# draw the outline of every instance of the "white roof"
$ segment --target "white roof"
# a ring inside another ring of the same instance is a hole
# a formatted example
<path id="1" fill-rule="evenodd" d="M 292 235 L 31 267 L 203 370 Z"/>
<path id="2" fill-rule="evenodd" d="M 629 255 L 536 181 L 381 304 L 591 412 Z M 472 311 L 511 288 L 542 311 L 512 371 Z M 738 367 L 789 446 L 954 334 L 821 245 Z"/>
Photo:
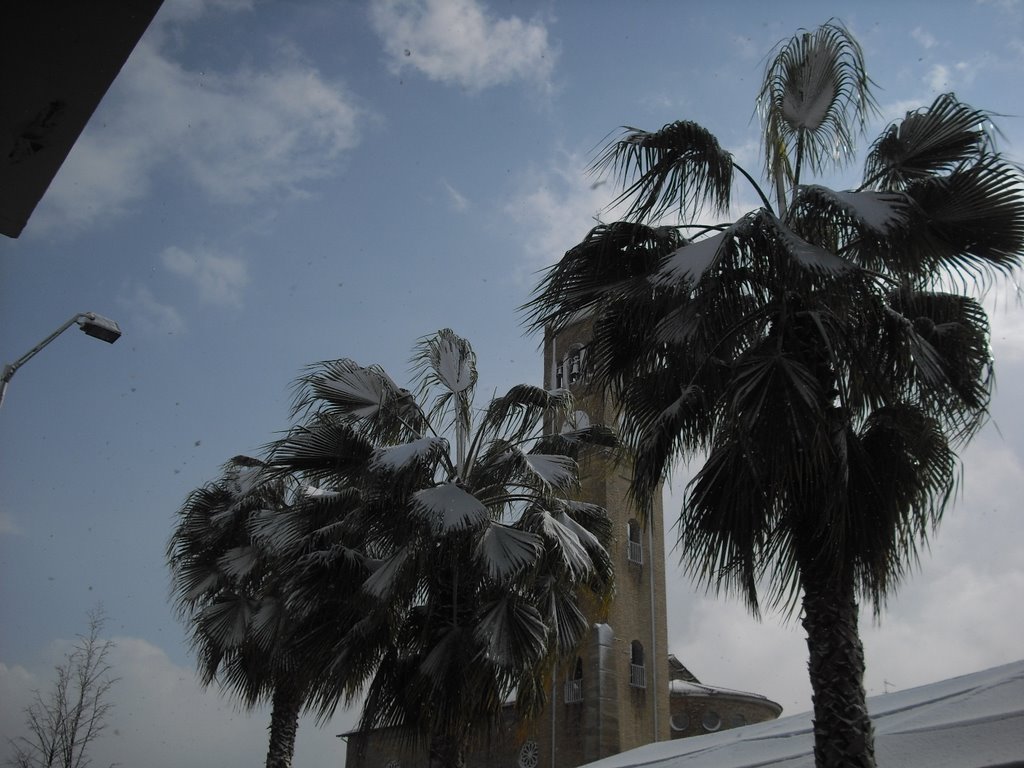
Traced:
<path id="1" fill-rule="evenodd" d="M 991 669 L 915 688 L 868 698 L 868 705 L 874 721 L 877 765 L 907 768 L 979 768 L 983 766 L 1024 766 L 1024 660 Z M 652 744 L 589 764 L 589 768 L 750 768 L 757 766 L 785 768 L 814 768 L 810 712 L 781 719 L 707 735 Z"/>

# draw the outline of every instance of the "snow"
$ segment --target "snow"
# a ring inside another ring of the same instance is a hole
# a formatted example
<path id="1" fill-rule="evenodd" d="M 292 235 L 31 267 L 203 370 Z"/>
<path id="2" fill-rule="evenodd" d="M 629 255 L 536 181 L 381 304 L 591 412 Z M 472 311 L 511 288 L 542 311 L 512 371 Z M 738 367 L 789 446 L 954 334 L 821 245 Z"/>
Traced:
<path id="1" fill-rule="evenodd" d="M 1007 665 L 899 692 L 870 697 L 868 703 L 875 729 L 877 764 L 885 767 L 957 768 L 1024 765 L 1024 659 Z M 803 713 L 781 719 L 702 736 L 652 744 L 589 764 L 589 768 L 750 768 L 754 766 L 778 766 L 786 768 L 814 768 L 811 713 Z"/>

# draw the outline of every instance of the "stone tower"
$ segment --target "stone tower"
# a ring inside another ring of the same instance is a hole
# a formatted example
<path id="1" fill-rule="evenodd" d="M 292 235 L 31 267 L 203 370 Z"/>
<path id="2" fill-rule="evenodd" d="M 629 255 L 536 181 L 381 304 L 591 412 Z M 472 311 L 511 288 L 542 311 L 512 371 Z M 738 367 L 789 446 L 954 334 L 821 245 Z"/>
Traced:
<path id="1" fill-rule="evenodd" d="M 550 708 L 535 724 L 532 738 L 524 742 L 517 764 L 523 768 L 535 766 L 574 766 L 670 737 L 669 683 L 663 517 L 660 497 L 645 524 L 628 502 L 630 469 L 596 453 L 581 460 L 582 499 L 605 507 L 613 523 L 613 536 L 609 551 L 616 569 L 616 594 L 608 609 L 592 608 L 590 637 L 580 646 L 577 657 L 560 670 L 552 687 Z M 566 387 L 575 395 L 577 424 L 617 424 L 617 409 L 602 392 L 589 388 L 582 374 L 584 350 L 592 329 L 589 320 L 582 320 L 557 335 L 547 334 L 544 345 L 546 388 Z M 535 749 L 536 763 L 529 755 Z"/>

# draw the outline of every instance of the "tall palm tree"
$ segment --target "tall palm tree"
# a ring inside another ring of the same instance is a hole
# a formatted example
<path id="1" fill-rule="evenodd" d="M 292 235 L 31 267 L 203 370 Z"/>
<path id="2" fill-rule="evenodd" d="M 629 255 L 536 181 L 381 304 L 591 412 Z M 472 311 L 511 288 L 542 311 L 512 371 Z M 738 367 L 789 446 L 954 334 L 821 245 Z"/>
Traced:
<path id="1" fill-rule="evenodd" d="M 331 531 L 344 513 L 344 505 L 295 485 L 290 478 L 268 475 L 261 460 L 239 455 L 226 464 L 221 478 L 192 492 L 179 511 L 179 519 L 167 549 L 177 612 L 189 630 L 203 686 L 216 681 L 249 708 L 269 700 L 272 708 L 266 768 L 287 768 L 292 763 L 299 716 L 308 700 L 317 665 L 298 644 L 313 627 L 334 627 L 341 614 L 335 601 L 330 620 L 321 613 L 299 613 L 290 605 L 295 583 L 314 560 L 318 570 L 327 567 L 316 554 L 330 547 Z M 334 573 L 336 583 L 359 583 L 350 566 L 345 574 Z"/>
<path id="2" fill-rule="evenodd" d="M 867 154 L 863 183 L 855 190 L 837 191 L 805 180 L 848 160 L 874 104 L 859 45 L 839 23 L 831 22 L 779 44 L 766 69 L 758 105 L 764 129 L 766 193 L 704 127 L 679 121 L 652 133 L 630 128 L 601 154 L 595 166 L 619 176 L 629 208 L 626 221 L 598 225 L 547 273 L 526 309 L 532 328 L 558 330 L 586 315 L 593 319 L 594 337 L 586 360 L 589 374 L 621 402 L 624 439 L 635 455 L 634 497 L 647 506 L 676 456 L 706 455 L 706 461 L 688 486 L 680 520 L 680 543 L 689 572 L 714 590 L 739 592 L 756 615 L 765 594 L 769 605 L 801 611 L 809 644 L 817 766 L 873 766 L 873 734 L 865 706 L 863 653 L 857 627 L 859 599 L 868 599 L 877 611 L 917 560 L 917 548 L 937 526 L 956 482 L 957 452 L 985 421 L 992 371 L 986 314 L 977 300 L 960 293 L 1019 267 L 1024 239 L 1024 195 L 1020 170 L 995 152 L 988 113 L 968 107 L 948 93 L 886 128 Z M 763 204 L 729 223 L 702 223 L 705 209 L 727 214 L 734 181 L 751 183 Z"/>
<path id="3" fill-rule="evenodd" d="M 611 533 L 604 509 L 569 499 L 578 481 L 577 453 L 584 445 L 613 446 L 612 433 L 601 427 L 574 428 L 566 422 L 573 410 L 570 393 L 519 384 L 477 412 L 473 400 L 477 377 L 475 356 L 468 342 L 447 329 L 421 341 L 416 352 L 417 393 L 398 387 L 383 370 L 340 359 L 313 366 L 299 382 L 295 413 L 305 420 L 275 445 L 267 463 L 288 475 L 299 475 L 326 494 L 346 493 L 356 500 L 342 527 L 362 538 L 358 550 L 336 548 L 335 558 L 362 557 L 372 572 L 361 587 L 371 602 L 346 634 L 322 632 L 306 638 L 314 657 L 331 659 L 314 683 L 313 697 L 324 713 L 333 709 L 354 668 L 369 674 L 361 728 L 392 727 L 428 748 L 430 766 L 461 766 L 472 736 L 500 724 L 503 708 L 513 697 L 520 713 L 530 715 L 544 703 L 544 678 L 556 658 L 569 654 L 588 627 L 578 601 L 582 590 L 606 599 L 612 588 L 611 564 L 603 543 Z M 300 603 L 319 601 L 330 582 L 308 570 Z"/>

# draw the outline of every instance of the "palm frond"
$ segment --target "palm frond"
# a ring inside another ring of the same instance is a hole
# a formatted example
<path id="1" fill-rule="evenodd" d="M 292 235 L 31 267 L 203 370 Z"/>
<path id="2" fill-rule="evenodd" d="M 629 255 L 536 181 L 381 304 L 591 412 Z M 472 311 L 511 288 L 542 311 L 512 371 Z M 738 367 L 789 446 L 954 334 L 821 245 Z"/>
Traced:
<path id="1" fill-rule="evenodd" d="M 929 107 L 908 112 L 902 120 L 892 124 L 875 140 L 866 158 L 864 171 L 865 185 L 875 189 L 905 189 L 912 181 L 948 173 L 995 151 L 989 128 L 992 118 L 990 114 L 960 102 L 953 93 L 945 93 L 938 96 Z"/>
<path id="2" fill-rule="evenodd" d="M 413 495 L 413 513 L 428 523 L 435 534 L 442 536 L 456 531 L 479 528 L 486 524 L 490 518 L 488 509 L 481 501 L 454 482 L 448 482 L 417 491 Z"/>
<path id="3" fill-rule="evenodd" d="M 487 648 L 488 656 L 498 665 L 512 669 L 520 669 L 537 663 L 545 652 L 547 628 L 541 615 L 535 606 L 513 594 L 504 593 L 493 604 L 481 606 L 481 616 L 474 629 L 476 640 Z"/>
<path id="4" fill-rule="evenodd" d="M 791 184 L 799 184 L 801 167 L 805 164 L 818 174 L 828 166 L 849 161 L 854 155 L 856 134 L 863 132 L 868 116 L 877 110 L 859 44 L 839 22 L 830 21 L 811 32 L 805 30 L 780 45 L 767 65 L 758 99 L 758 107 L 762 121 L 767 175 L 774 180 L 785 174 L 787 167 L 793 166 Z"/>
<path id="5" fill-rule="evenodd" d="M 487 526 L 477 542 L 475 553 L 491 578 L 500 582 L 506 582 L 511 576 L 535 563 L 541 551 L 541 538 L 535 534 L 519 530 L 493 521 Z"/>
<path id="6" fill-rule="evenodd" d="M 918 208 L 906 236 L 893 251 L 894 264 L 912 275 L 960 272 L 984 281 L 994 273 L 1007 273 L 1017 268 L 1024 253 L 1024 176 L 1018 168 L 996 156 L 985 156 L 972 165 L 962 166 L 945 176 L 918 179 L 908 185 L 907 193 Z"/>
<path id="7" fill-rule="evenodd" d="M 720 147 L 718 140 L 705 128 L 691 121 L 679 121 L 665 126 L 656 132 L 649 132 L 634 128 L 626 128 L 623 137 L 607 146 L 592 166 L 594 171 L 610 171 L 622 184 L 624 191 L 612 205 L 633 199 L 627 215 L 630 219 L 656 221 L 671 210 L 676 209 L 681 217 L 694 217 L 708 204 L 714 211 L 723 212 L 729 208 L 733 176 L 732 156 Z"/>
<path id="8" fill-rule="evenodd" d="M 673 227 L 653 227 L 631 222 L 622 221 L 593 227 L 580 244 L 567 251 L 563 258 L 546 273 L 534 292 L 532 299 L 521 308 L 526 314 L 528 327 L 532 330 L 557 333 L 589 312 L 633 282 L 644 282 L 652 270 L 663 258 L 686 242 Z"/>

